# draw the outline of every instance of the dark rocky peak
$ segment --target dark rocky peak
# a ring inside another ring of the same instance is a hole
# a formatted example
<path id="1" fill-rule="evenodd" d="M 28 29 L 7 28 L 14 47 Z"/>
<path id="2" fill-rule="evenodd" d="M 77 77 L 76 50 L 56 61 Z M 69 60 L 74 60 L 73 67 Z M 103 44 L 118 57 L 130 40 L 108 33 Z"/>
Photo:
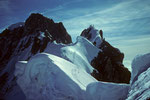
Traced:
<path id="1" fill-rule="evenodd" d="M 17 28 L 22 27 L 23 27 L 25 23 L 23 22 L 19 22 L 14 24 L 13 24 L 8 27 L 8 30 L 12 30 L 11 31 Z"/>
<path id="2" fill-rule="evenodd" d="M 97 80 L 102 81 L 110 82 L 121 83 L 125 83 L 129 84 L 131 75 L 130 71 L 125 67 L 124 68 L 123 62 L 124 54 L 120 52 L 120 50 L 110 45 L 107 41 L 103 40 L 103 41 L 100 47 L 99 47 L 102 51 L 103 52 L 99 52 L 97 57 L 94 58 L 91 62 L 91 64 L 95 69 L 92 74 Z"/>
<path id="3" fill-rule="evenodd" d="M 114 47 L 107 42 L 103 36 L 103 31 L 101 30 L 97 30 L 92 26 L 90 26 L 90 27 L 82 31 L 81 36 L 85 37 L 86 38 L 90 41 L 101 50 L 98 54 L 98 56 L 94 58 L 91 62 L 91 64 L 95 69 L 92 74 L 97 80 L 102 81 L 112 82 L 119 83 L 129 83 L 131 75 L 130 71 L 125 67 L 124 68 L 123 61 L 124 55 L 119 49 Z"/>
<path id="4" fill-rule="evenodd" d="M 0 34 L 0 67 L 4 67 L 13 55 L 17 55 L 22 52 L 30 46 L 32 47 L 30 51 L 33 55 L 37 53 L 39 50 L 39 52 L 43 52 L 47 46 L 47 44 L 52 42 L 55 41 L 58 43 L 62 43 L 67 44 L 72 42 L 71 37 L 67 32 L 62 23 L 54 23 L 54 21 L 53 20 L 43 16 L 43 15 L 36 13 L 34 13 L 30 15 L 25 22 L 21 22 L 14 24 L 11 25 Z"/>
<path id="5" fill-rule="evenodd" d="M 92 35 L 90 32 L 93 28 L 91 25 L 89 28 L 83 30 L 81 34 L 81 36 L 82 36 L 88 39 L 89 41 L 91 39 Z"/>
<path id="6" fill-rule="evenodd" d="M 96 46 L 99 47 L 99 46 L 102 42 L 102 38 L 103 39 L 100 35 L 99 31 L 97 29 L 96 30 L 94 26 L 90 25 L 88 28 L 83 30 L 81 34 L 81 36 L 85 37 L 86 38 L 90 41 Z"/>
<path id="7" fill-rule="evenodd" d="M 27 31 L 27 32 L 32 34 L 33 33 L 36 31 L 41 30 L 39 31 L 44 31 L 49 28 L 48 27 L 48 26 L 52 26 L 54 23 L 54 21 L 53 20 L 43 16 L 44 15 L 42 15 L 38 13 L 33 13 L 26 19 L 25 24 L 25 31 Z"/>
<path id="8" fill-rule="evenodd" d="M 13 72 L 14 71 L 16 62 L 20 60 L 28 60 L 34 55 L 40 52 L 43 52 L 47 46 L 47 44 L 52 42 L 55 41 L 58 43 L 68 44 L 73 42 L 72 41 L 71 36 L 68 34 L 65 28 L 61 22 L 59 23 L 54 23 L 54 21 L 53 20 L 43 16 L 43 15 L 36 13 L 34 13 L 30 15 L 25 22 L 26 23 L 19 23 L 13 24 L 11 25 L 0 34 L 0 100 L 1 100 L 1 96 L 3 98 L 4 95 L 7 94 L 9 88 L 11 88 L 14 86 L 13 83 L 13 79 L 15 79 Z"/>
<path id="9" fill-rule="evenodd" d="M 56 23 L 55 24 L 53 20 L 43 16 L 44 15 L 42 15 L 38 13 L 34 13 L 32 14 L 31 14 L 27 20 L 25 22 L 25 31 L 27 34 L 31 34 L 36 33 L 40 31 L 40 32 L 44 32 L 47 36 L 51 36 L 52 38 L 52 40 L 56 40 L 57 43 L 63 43 L 65 44 L 72 43 L 72 41 L 71 37 L 67 32 L 63 24 L 61 23 L 63 22 Z"/>

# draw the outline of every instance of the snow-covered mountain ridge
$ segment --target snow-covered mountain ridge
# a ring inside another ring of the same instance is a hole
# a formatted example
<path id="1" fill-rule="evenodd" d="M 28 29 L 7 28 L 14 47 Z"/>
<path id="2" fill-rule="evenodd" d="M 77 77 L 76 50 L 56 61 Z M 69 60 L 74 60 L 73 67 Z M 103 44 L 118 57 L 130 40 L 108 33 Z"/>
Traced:
<path id="1" fill-rule="evenodd" d="M 135 99 L 149 99 L 149 84 L 143 86 L 144 83 L 150 81 L 148 77 L 149 73 L 149 59 L 149 54 L 140 57 L 136 60 L 133 61 L 133 70 L 132 74 L 127 70 L 122 63 L 123 62 L 124 54 L 118 49 L 110 45 L 103 37 L 102 29 L 100 32 L 92 26 L 91 26 L 83 31 L 79 37 L 78 35 L 76 42 L 72 43 L 70 35 L 67 32 L 62 23 L 56 23 L 51 19 L 47 18 L 40 14 L 31 14 L 27 20 L 23 23 L 19 23 L 12 25 L 5 30 L 0 35 L 0 46 L 4 46 L 0 50 L 0 99 L 13 100 L 122 100 L 126 99 L 126 98 L 130 100 Z M 141 63 L 145 62 L 145 66 Z M 130 74 L 132 79 L 130 81 Z M 131 84 L 122 84 L 125 83 L 130 83 Z M 142 62 L 140 62 L 140 59 L 142 59 Z M 138 66 L 138 69 L 135 67 Z M 139 92 L 136 90 L 139 89 Z M 140 63 L 136 64 L 138 62 Z"/>
<path id="2" fill-rule="evenodd" d="M 99 31 L 92 26 L 90 26 L 90 27 L 82 31 L 81 36 L 85 37 L 86 38 L 90 41 L 97 47 L 101 50 L 98 54 L 97 57 L 93 57 L 95 58 L 91 61 L 91 65 L 95 68 L 94 69 L 92 73 L 92 77 L 93 75 L 97 80 L 102 81 L 110 82 L 121 83 L 128 83 L 129 85 L 131 75 L 129 70 L 123 65 L 124 53 L 123 53 L 118 49 L 114 47 L 107 42 L 103 36 L 103 31 L 101 30 Z"/>

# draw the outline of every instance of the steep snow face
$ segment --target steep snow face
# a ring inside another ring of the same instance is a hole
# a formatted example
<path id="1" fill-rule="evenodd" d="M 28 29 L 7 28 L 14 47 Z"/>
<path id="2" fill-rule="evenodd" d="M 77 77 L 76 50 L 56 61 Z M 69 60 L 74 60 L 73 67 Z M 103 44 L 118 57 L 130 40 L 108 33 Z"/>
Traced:
<path id="1" fill-rule="evenodd" d="M 129 85 L 125 84 L 117 84 L 113 83 L 101 82 L 95 82 L 90 84 L 89 84 L 87 88 L 86 93 L 88 94 L 87 96 L 87 100 L 125 100 L 127 96 L 129 87 Z"/>
<path id="2" fill-rule="evenodd" d="M 46 53 L 52 54 L 57 56 L 62 57 L 62 56 L 61 53 L 62 55 L 61 48 L 68 46 L 60 43 L 56 43 L 56 41 L 51 42 L 53 43 L 48 43 L 47 46 L 44 51 Z"/>
<path id="3" fill-rule="evenodd" d="M 62 53 L 62 57 L 69 60 L 70 61 L 76 65 L 80 68 L 85 70 L 86 72 L 91 73 L 92 73 L 93 69 L 93 68 L 90 64 L 91 60 L 95 59 L 93 58 L 97 56 L 99 51 L 101 50 L 99 49 L 93 45 L 90 41 L 83 37 L 79 36 L 77 37 L 77 41 L 76 43 L 69 46 L 68 46 L 61 48 Z"/>
<path id="4" fill-rule="evenodd" d="M 8 30 L 14 30 L 16 28 L 24 26 L 25 23 L 23 22 L 18 22 L 18 23 L 10 25 L 8 28 Z"/>
<path id="5" fill-rule="evenodd" d="M 131 83 L 135 82 L 140 74 L 145 71 L 150 67 L 150 53 L 144 55 L 140 55 L 136 56 L 132 62 L 132 70 L 131 79 Z"/>
<path id="6" fill-rule="evenodd" d="M 93 45 L 90 41 L 83 37 L 79 36 L 77 38 L 77 42 L 72 44 L 66 45 L 62 44 L 51 43 L 48 44 L 47 47 L 44 52 L 47 53 L 55 55 L 63 58 L 71 62 L 77 66 L 81 69 L 83 69 L 87 72 L 92 74 L 93 68 L 90 64 L 91 60 L 92 60 L 97 56 L 99 51 L 101 50 L 99 49 Z"/>
<path id="7" fill-rule="evenodd" d="M 17 82 L 20 86 L 24 93 L 25 93 L 27 100 L 54 100 L 58 99 L 65 100 L 86 100 L 85 97 L 86 97 L 84 92 L 85 92 L 87 85 L 93 82 L 97 82 L 96 80 L 83 70 L 80 69 L 75 65 L 59 57 L 49 54 L 44 53 L 42 54 L 38 54 L 30 59 L 27 63 L 25 62 L 17 62 L 19 63 L 15 66 L 17 67 L 15 73 L 15 75 L 18 77 Z"/>
<path id="8" fill-rule="evenodd" d="M 149 67 L 148 69 L 139 75 L 137 80 L 131 85 L 131 90 L 130 88 L 129 94 L 127 100 L 149 100 L 150 98 L 150 76 L 149 78 L 150 74 L 150 69 Z M 148 66 L 150 67 L 150 65 Z"/>
<path id="9" fill-rule="evenodd" d="M 98 30 L 94 28 L 95 27 L 91 25 L 90 27 L 84 30 L 81 34 L 81 36 L 82 36 L 86 38 L 92 42 L 92 43 L 98 47 L 101 45 L 102 41 L 102 39 L 100 35 Z"/>
<path id="10" fill-rule="evenodd" d="M 57 56 L 45 53 L 41 53 L 43 54 L 38 54 L 32 57 L 28 62 L 26 61 L 21 61 L 16 64 L 15 76 L 17 76 L 17 82 L 25 94 L 27 100 L 116 100 L 125 99 L 127 95 L 129 86 L 125 84 L 118 84 L 103 82 L 97 82 L 93 77 L 83 70 L 77 66 L 70 62 Z"/>
<path id="11" fill-rule="evenodd" d="M 131 79 L 131 88 L 129 92 L 127 100 L 149 100 L 150 98 L 150 76 L 149 78 L 150 74 L 150 53 L 143 55 L 135 57 L 135 58 L 132 63 L 132 72 L 131 76 L 132 74 Z"/>

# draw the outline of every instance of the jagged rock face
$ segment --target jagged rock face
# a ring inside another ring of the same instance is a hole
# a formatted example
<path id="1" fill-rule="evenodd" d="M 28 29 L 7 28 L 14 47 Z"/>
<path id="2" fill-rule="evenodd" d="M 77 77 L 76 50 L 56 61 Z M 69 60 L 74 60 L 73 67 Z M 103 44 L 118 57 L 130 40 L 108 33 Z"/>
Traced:
<path id="1" fill-rule="evenodd" d="M 108 42 L 104 41 L 103 42 L 100 47 L 100 48 L 102 51 L 103 52 L 99 52 L 98 56 L 94 58 L 91 62 L 91 65 L 96 69 L 92 74 L 97 80 L 102 81 L 110 82 L 121 83 L 128 83 L 129 85 L 131 75 L 130 71 L 126 68 L 124 66 L 122 63 L 123 62 L 124 54 L 120 52 L 117 48 L 112 47 Z"/>
<path id="2" fill-rule="evenodd" d="M 10 58 L 13 53 L 14 53 L 15 49 L 17 46 L 20 40 L 23 36 L 24 28 L 22 27 L 18 27 L 20 28 L 17 28 L 12 31 L 11 31 L 7 29 L 4 30 L 0 35 L 0 48 L 1 46 L 0 51 L 0 68 L 2 71 L 2 67 L 6 65 Z"/>
<path id="3" fill-rule="evenodd" d="M 17 52 L 22 51 L 27 48 L 33 43 L 31 52 L 34 54 L 36 54 L 38 51 L 43 52 L 46 47 L 48 43 L 48 42 L 52 42 L 52 41 L 56 40 L 57 43 L 62 43 L 67 44 L 72 42 L 70 35 L 69 35 L 61 22 L 59 23 L 53 23 L 55 22 L 51 19 L 49 19 L 40 14 L 31 14 L 27 20 L 26 21 L 24 26 L 19 27 L 12 29 L 14 30 L 5 29 L 0 35 L 0 56 L 0 66 L 4 66 L 4 64 L 7 64 L 6 60 L 8 61 L 11 56 L 17 47 L 19 47 Z M 41 38 L 41 34 L 43 35 Z"/>
<path id="4" fill-rule="evenodd" d="M 70 35 L 69 35 L 61 22 L 59 23 L 53 23 L 55 22 L 51 19 L 47 18 L 40 14 L 31 14 L 29 18 L 26 20 L 25 25 L 25 31 L 30 34 L 31 34 L 38 31 L 44 32 L 50 34 L 53 38 L 54 41 L 55 39 L 57 43 L 63 43 L 65 44 L 72 43 L 72 41 Z"/>
<path id="5" fill-rule="evenodd" d="M 90 28 L 83 30 L 81 34 L 81 36 L 82 36 L 88 39 L 89 41 L 91 39 L 92 35 L 91 33 L 90 35 L 91 28 Z"/>
<path id="6" fill-rule="evenodd" d="M 51 19 L 49 19 L 40 14 L 31 14 L 27 20 L 26 20 L 24 25 L 19 25 L 19 27 L 16 23 L 15 26 L 11 25 L 11 29 L 5 29 L 0 35 L 0 79 L 0 99 L 4 98 L 3 97 L 8 91 L 8 83 L 11 88 L 12 88 L 14 82 L 16 85 L 14 78 L 13 72 L 15 67 L 15 63 L 19 60 L 29 60 L 30 58 L 31 57 L 39 52 L 43 52 L 47 46 L 47 44 L 52 42 L 55 41 L 58 43 L 68 44 L 73 42 L 70 36 L 67 32 L 62 23 L 53 23 L 55 22 Z M 10 70 L 8 71 L 10 72 L 5 72 L 6 69 Z M 19 56 L 23 54 L 24 56 L 26 57 L 21 56 Z M 23 53 L 28 53 L 26 54 Z"/>
<path id="7" fill-rule="evenodd" d="M 89 28 L 83 30 L 81 34 L 81 36 L 85 37 L 86 38 L 90 41 L 96 46 L 99 47 L 100 44 L 102 43 L 103 37 L 101 37 L 99 31 L 98 30 L 94 28 L 95 27 L 91 25 L 90 27 L 89 25 Z"/>
<path id="8" fill-rule="evenodd" d="M 16 29 L 9 31 L 11 30 L 5 29 L 0 35 L 0 48 L 1 46 L 0 51 L 0 99 L 3 99 L 3 97 L 5 94 L 6 93 L 10 91 L 10 87 L 11 89 L 13 85 L 16 84 L 14 78 L 15 80 L 15 76 L 13 79 L 12 77 L 11 83 L 12 81 L 12 85 L 8 85 L 7 82 L 11 80 L 9 80 L 10 73 L 8 72 L 3 72 L 3 70 L 7 68 L 6 66 L 13 56 L 17 56 L 15 55 L 16 47 L 18 46 L 19 42 L 23 37 L 24 33 L 23 35 L 24 31 L 24 27 L 20 27 L 18 28 L 14 28 Z"/>
<path id="9" fill-rule="evenodd" d="M 103 37 L 101 37 L 99 33 L 101 33 L 101 35 L 103 35 L 102 31 L 98 33 L 98 30 L 96 31 L 93 26 L 91 26 L 83 31 L 82 31 L 81 35 L 89 40 L 96 46 L 100 49 L 103 50 L 99 52 L 97 57 L 96 57 L 91 61 L 91 65 L 96 69 L 90 74 L 93 76 L 98 80 L 101 81 L 111 82 L 120 83 L 129 83 L 131 75 L 130 71 L 126 68 L 124 67 L 123 62 L 124 54 L 120 52 L 120 50 L 116 48 L 115 48 L 108 43 Z M 98 40 L 100 41 L 95 41 Z"/>
<path id="10" fill-rule="evenodd" d="M 122 52 L 121 53 L 119 49 L 114 47 L 110 45 L 107 41 L 103 40 L 103 41 L 99 48 L 109 57 L 112 58 L 110 59 L 114 61 L 112 62 L 121 63 L 123 62 L 124 54 Z"/>

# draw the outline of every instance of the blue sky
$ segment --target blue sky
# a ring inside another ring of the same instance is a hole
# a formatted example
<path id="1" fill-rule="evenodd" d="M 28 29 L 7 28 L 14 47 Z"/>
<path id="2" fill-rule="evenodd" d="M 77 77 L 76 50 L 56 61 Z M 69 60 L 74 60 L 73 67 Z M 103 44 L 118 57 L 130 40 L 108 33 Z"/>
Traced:
<path id="1" fill-rule="evenodd" d="M 11 24 L 18 22 L 23 21 L 31 14 L 29 13 L 36 12 L 41 13 L 46 16 L 53 19 L 55 22 L 59 22 L 59 21 L 63 22 L 68 32 L 72 37 L 74 42 L 76 40 L 76 36 L 80 35 L 81 31 L 86 28 L 90 25 L 94 25 L 97 29 L 102 29 L 104 33 L 104 35 L 107 41 L 108 41 L 114 46 L 118 48 L 123 52 L 125 53 L 125 59 L 124 63 L 128 68 L 129 66 L 130 68 L 132 59 L 138 54 L 143 54 L 149 52 L 150 52 L 150 43 L 149 45 L 150 37 L 150 0 L 0 0 L 0 29 L 1 31 L 5 28 Z"/>

